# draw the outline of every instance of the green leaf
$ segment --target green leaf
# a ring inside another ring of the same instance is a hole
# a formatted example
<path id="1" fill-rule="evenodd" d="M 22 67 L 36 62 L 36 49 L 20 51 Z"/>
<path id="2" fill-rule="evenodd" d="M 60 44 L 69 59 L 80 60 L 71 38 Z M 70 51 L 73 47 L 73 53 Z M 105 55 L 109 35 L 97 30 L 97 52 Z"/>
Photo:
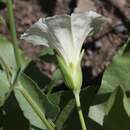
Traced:
<path id="1" fill-rule="evenodd" d="M 130 44 L 130 39 L 125 47 L 124 49 L 123 47 L 123 52 L 117 55 L 113 58 L 112 62 L 108 67 L 105 72 L 103 76 L 102 83 L 98 93 L 100 94 L 113 92 L 116 88 L 118 86 L 123 86 L 125 90 L 126 91 L 130 91 L 130 86 L 129 88 L 130 82 L 130 59 L 129 61 L 130 55 L 130 46 L 129 48 Z"/>
<path id="2" fill-rule="evenodd" d="M 6 65 L 10 71 L 15 70 L 16 70 L 17 66 L 16 68 L 16 62 L 13 48 L 11 43 L 5 38 L 1 36 L 0 37 L 0 57 Z"/>
<path id="3" fill-rule="evenodd" d="M 90 107 L 89 116 L 92 119 L 101 125 L 103 125 L 103 130 L 122 130 L 122 127 L 125 130 L 129 130 L 130 128 L 130 124 L 129 126 L 130 120 L 130 103 L 124 91 L 121 87 L 117 87 L 117 89 L 111 94 L 110 98 L 106 102 L 102 104 L 96 105 Z"/>
<path id="4" fill-rule="evenodd" d="M 126 109 L 125 108 L 130 104 L 128 103 L 124 104 L 127 100 L 125 93 L 130 91 L 129 83 L 130 85 L 130 59 L 129 61 L 130 55 L 130 40 L 128 40 L 127 44 L 124 45 L 118 52 L 114 57 L 111 64 L 109 65 L 104 74 L 103 77 L 102 81 L 101 86 L 93 102 L 93 106 L 90 108 L 89 115 L 93 120 L 102 125 L 107 114 L 109 117 L 109 114 L 113 108 L 114 105 L 116 105 L 119 107 L 115 107 L 119 109 L 120 106 L 116 101 L 119 96 L 117 97 L 118 93 L 121 91 L 123 94 L 122 99 L 120 99 L 120 103 L 121 101 L 123 107 L 121 109 L 122 115 L 124 112 L 126 117 L 123 118 L 127 119 L 126 122 L 129 122 L 129 111 Z M 117 115 L 114 117 L 113 115 L 113 122 L 118 121 L 118 117 L 120 119 L 120 115 Z M 121 87 L 119 90 L 118 86 L 122 86 L 122 90 Z M 115 115 L 116 113 L 116 111 L 118 112 L 118 110 L 116 110 L 115 111 Z M 114 123 L 116 124 L 120 123 L 120 121 L 118 123 Z M 112 93 L 113 93 L 111 96 L 110 95 Z M 108 102 L 105 101 L 109 100 L 108 101 Z M 110 129 L 108 130 L 112 129 L 108 127 Z M 108 128 L 104 129 L 106 130 Z M 110 96 L 110 98 L 108 97 Z M 114 113 L 112 114 L 114 115 Z M 121 94 L 120 95 L 121 97 Z"/>
<path id="5" fill-rule="evenodd" d="M 37 86 L 30 78 L 23 74 L 20 80 L 19 84 L 16 88 L 15 86 L 15 95 L 18 101 L 20 106 L 23 111 L 26 118 L 30 121 L 31 125 L 32 125 L 41 129 L 46 129 L 46 127 L 43 118 L 46 118 L 46 115 L 48 118 L 55 119 L 59 111 L 59 108 L 50 102 L 48 98 L 43 94 Z"/>
<path id="6" fill-rule="evenodd" d="M 7 92 L 8 93 L 10 86 L 10 85 L 7 78 L 6 73 L 4 71 L 0 70 L 0 107 L 4 104 L 6 97 Z"/>
<path id="7" fill-rule="evenodd" d="M 14 51 L 12 43 L 2 36 L 0 34 L 0 64 L 4 65 L 5 68 L 12 73 L 17 70 L 16 62 L 15 57 Z M 31 59 L 26 56 L 25 55 L 20 49 L 19 49 L 21 64 L 22 64 L 22 68 L 21 68 L 22 70 L 28 65 L 31 60 Z M 1 63 L 2 62 L 4 63 Z"/>

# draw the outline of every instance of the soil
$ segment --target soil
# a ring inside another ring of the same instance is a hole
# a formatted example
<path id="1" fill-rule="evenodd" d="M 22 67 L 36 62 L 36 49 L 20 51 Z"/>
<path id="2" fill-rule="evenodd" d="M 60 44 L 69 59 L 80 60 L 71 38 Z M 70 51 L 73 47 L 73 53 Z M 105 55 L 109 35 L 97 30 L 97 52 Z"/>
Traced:
<path id="1" fill-rule="evenodd" d="M 102 29 L 97 35 L 86 41 L 85 42 L 83 47 L 85 50 L 85 54 L 83 58 L 83 62 L 82 62 L 85 78 L 87 78 L 88 83 L 90 83 L 103 72 L 104 68 L 109 64 L 112 58 L 115 54 L 119 48 L 121 46 L 126 42 L 130 33 L 130 14 L 129 16 L 130 10 L 130 0 L 14 0 L 14 9 L 16 21 L 16 25 L 18 36 L 18 37 L 31 25 L 41 17 L 54 16 L 52 15 L 61 14 L 70 14 L 73 12 L 82 12 L 88 10 L 95 10 L 99 13 L 105 16 L 109 19 Z M 55 69 L 54 65 L 38 59 L 36 55 L 37 55 L 40 49 L 40 47 L 34 48 L 33 46 L 22 41 L 20 45 L 20 46 L 28 56 L 32 57 L 36 62 L 38 67 L 44 72 L 45 72 L 50 76 Z M 6 27 L 6 23 L 5 25 L 1 27 L 0 32 L 5 35 L 8 36 L 8 31 Z M 6 5 L 3 5 L 0 9 L 0 13 L 4 16 L 6 16 Z"/>

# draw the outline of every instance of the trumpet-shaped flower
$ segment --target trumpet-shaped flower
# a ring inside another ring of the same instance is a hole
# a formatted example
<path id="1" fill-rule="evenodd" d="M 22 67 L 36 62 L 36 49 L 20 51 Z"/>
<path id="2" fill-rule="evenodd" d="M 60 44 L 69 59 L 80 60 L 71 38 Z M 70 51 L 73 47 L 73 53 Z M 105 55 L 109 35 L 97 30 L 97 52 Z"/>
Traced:
<path id="1" fill-rule="evenodd" d="M 97 12 L 90 11 L 89 12 L 79 13 L 73 13 L 70 17 L 69 15 L 53 16 L 55 17 L 42 18 L 28 29 L 21 37 L 21 38 L 33 43 L 35 45 L 43 45 L 50 48 L 54 49 L 57 54 L 57 58 L 59 62 L 59 65 L 63 74 L 67 86 L 73 90 L 80 90 L 80 88 L 82 83 L 82 79 L 81 64 L 80 66 L 82 56 L 83 54 L 83 50 L 81 53 L 81 49 L 84 41 L 86 37 L 87 37 L 98 31 L 98 30 L 105 19 L 101 15 L 96 13 Z"/>

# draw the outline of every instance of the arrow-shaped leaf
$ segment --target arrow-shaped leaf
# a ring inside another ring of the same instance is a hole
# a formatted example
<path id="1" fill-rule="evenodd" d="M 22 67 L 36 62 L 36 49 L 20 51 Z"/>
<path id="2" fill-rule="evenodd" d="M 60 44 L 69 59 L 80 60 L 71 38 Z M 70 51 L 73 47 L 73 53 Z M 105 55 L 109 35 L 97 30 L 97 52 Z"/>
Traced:
<path id="1" fill-rule="evenodd" d="M 58 111 L 59 113 L 59 108 L 50 102 L 47 97 L 43 94 L 37 86 L 30 78 L 25 75 L 23 75 L 20 80 L 19 84 L 16 88 L 15 86 L 15 95 L 24 114 L 26 118 L 30 121 L 31 125 L 32 125 L 38 128 L 43 129 L 47 129 L 46 125 L 48 125 L 48 119 L 47 121 L 46 117 L 54 119 L 57 115 Z"/>

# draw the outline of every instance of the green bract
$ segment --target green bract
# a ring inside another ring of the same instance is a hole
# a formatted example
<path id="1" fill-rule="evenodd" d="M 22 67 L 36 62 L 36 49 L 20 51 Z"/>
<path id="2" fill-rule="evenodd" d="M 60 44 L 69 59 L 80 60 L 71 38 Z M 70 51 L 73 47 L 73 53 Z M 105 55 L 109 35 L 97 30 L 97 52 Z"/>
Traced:
<path id="1" fill-rule="evenodd" d="M 21 38 L 33 43 L 35 45 L 43 45 L 47 47 L 49 47 L 55 50 L 56 52 L 60 68 L 63 74 L 67 86 L 73 90 L 79 90 L 80 92 L 80 88 L 82 83 L 82 75 L 80 63 L 81 63 L 81 59 L 83 54 L 81 54 L 81 50 L 83 43 L 86 38 L 87 37 L 91 35 L 99 29 L 101 24 L 105 21 L 105 18 L 95 12 L 91 11 L 87 12 L 81 13 L 73 13 L 70 17 L 69 15 L 53 16 L 55 17 L 42 18 L 28 29 L 21 37 Z"/>

